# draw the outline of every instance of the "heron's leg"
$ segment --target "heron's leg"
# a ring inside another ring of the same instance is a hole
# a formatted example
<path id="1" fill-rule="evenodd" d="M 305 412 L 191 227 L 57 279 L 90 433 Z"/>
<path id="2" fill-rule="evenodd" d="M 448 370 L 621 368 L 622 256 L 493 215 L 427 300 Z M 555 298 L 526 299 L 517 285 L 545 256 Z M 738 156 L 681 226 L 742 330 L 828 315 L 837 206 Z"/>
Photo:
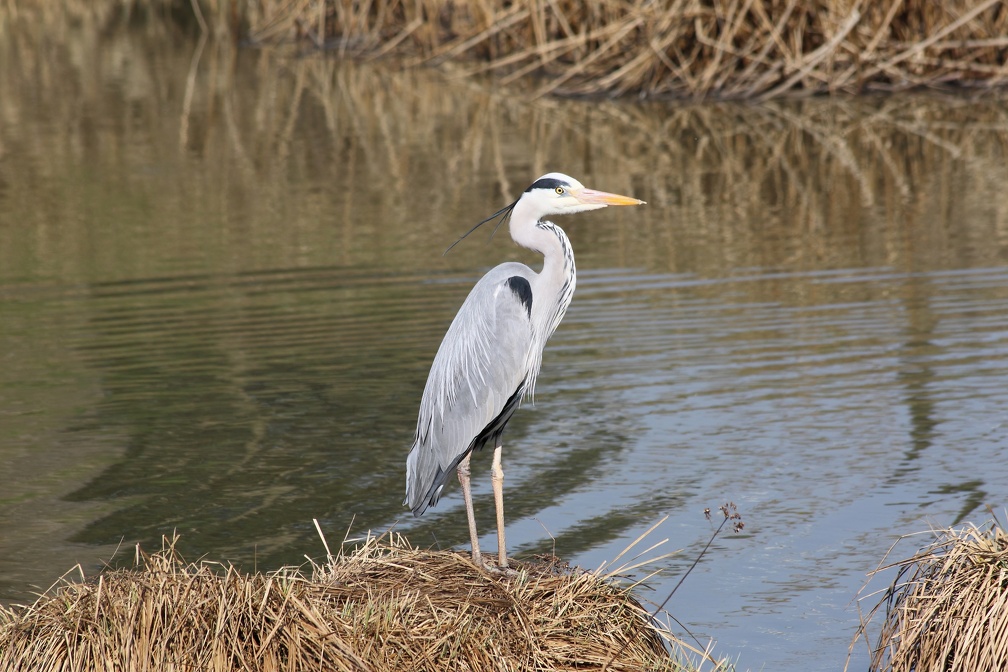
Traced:
<path id="1" fill-rule="evenodd" d="M 504 521 L 503 494 L 503 478 L 504 476 L 501 463 L 502 446 L 499 439 L 494 451 L 492 467 L 492 481 L 496 510 L 497 519 L 499 566 L 502 570 L 508 567 L 506 550 Z"/>
<path id="2" fill-rule="evenodd" d="M 462 489 L 467 515 L 471 540 L 472 556 L 473 562 L 478 566 L 482 567 L 482 558 L 479 546 L 474 514 L 470 485 L 470 463 L 471 451 L 459 464 L 457 468 L 457 474 Z"/>

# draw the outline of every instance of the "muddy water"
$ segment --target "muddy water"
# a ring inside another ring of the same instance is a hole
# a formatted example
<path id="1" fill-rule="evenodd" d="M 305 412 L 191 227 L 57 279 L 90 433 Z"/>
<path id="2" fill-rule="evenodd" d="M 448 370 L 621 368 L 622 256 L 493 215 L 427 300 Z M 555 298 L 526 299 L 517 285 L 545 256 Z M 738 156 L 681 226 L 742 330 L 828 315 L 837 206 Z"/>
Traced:
<path id="1" fill-rule="evenodd" d="M 579 282 L 572 308 L 546 351 L 534 406 L 523 407 L 504 436 L 509 541 L 516 556 L 549 551 L 587 567 L 611 559 L 666 515 L 646 545 L 669 539 L 648 599 L 668 592 L 714 530 L 702 511 L 732 500 L 744 518 L 742 533 L 722 533 L 668 606 L 683 627 L 746 669 L 833 670 L 841 667 L 859 620 L 854 595 L 896 537 L 935 526 L 983 522 L 1006 501 L 1008 376 L 1008 112 L 1001 102 L 916 97 L 699 107 L 527 99 L 484 81 L 235 48 L 141 19 L 128 26 L 94 14 L 70 23 L 0 20 L 0 400 L 0 600 L 22 601 L 76 564 L 91 574 L 122 545 L 159 546 L 161 535 L 179 531 L 183 552 L 265 569 L 324 554 L 311 522 L 317 517 L 331 541 L 394 525 L 418 544 L 465 548 L 468 535 L 456 486 L 420 520 L 401 508 L 404 460 L 428 366 L 452 315 L 479 274 L 504 259 L 537 262 L 501 233 L 475 235 L 444 257 L 444 248 L 544 172 L 561 169 L 596 187 L 645 198 L 646 208 L 600 211 L 562 220 L 578 256 Z M 495 547 L 487 455 L 474 460 L 478 519 L 486 548 Z"/>

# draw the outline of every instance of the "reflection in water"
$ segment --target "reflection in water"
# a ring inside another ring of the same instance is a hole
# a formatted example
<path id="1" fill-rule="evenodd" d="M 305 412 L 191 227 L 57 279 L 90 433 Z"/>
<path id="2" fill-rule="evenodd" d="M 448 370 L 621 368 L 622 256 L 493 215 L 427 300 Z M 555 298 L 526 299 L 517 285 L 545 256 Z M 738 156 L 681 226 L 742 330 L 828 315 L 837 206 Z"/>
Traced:
<path id="1" fill-rule="evenodd" d="M 315 516 L 326 515 L 329 498 L 319 494 L 336 489 L 335 519 L 357 515 L 368 521 L 390 520 L 402 513 L 397 498 L 374 498 L 370 493 L 399 491 L 401 458 L 374 428 L 384 423 L 377 402 L 405 378 L 401 350 L 374 337 L 390 331 L 415 293 L 415 279 L 357 278 L 338 268 L 224 278 L 191 279 L 183 283 L 135 282 L 94 287 L 91 299 L 92 319 L 84 359 L 102 374 L 107 397 L 88 424 L 74 429 L 86 433 L 119 424 L 131 428 L 126 460 L 71 495 L 79 500 L 121 498 L 126 502 L 115 514 L 93 522 L 76 536 L 81 541 L 109 543 L 125 533 L 131 538 L 157 539 L 166 525 L 186 532 L 182 541 L 192 550 L 214 547 L 240 556 L 247 547 L 249 524 L 271 532 L 257 544 L 257 558 L 268 565 L 293 561 L 289 545 Z"/>
<path id="2" fill-rule="evenodd" d="M 981 520 L 1003 494 L 1008 324 L 1006 110 L 998 101 L 918 98 L 802 101 L 763 106 L 660 107 L 598 101 L 528 100 L 484 82 L 447 79 L 440 74 L 239 50 L 210 40 L 193 66 L 193 40 L 159 24 L 122 26 L 3 19 L 0 25 L 0 318 L 0 457 L 10 484 L 0 499 L 0 599 L 19 599 L 79 561 L 93 572 L 121 540 L 149 545 L 178 528 L 185 552 L 269 568 L 321 553 L 310 520 L 318 518 L 330 536 L 396 525 L 419 545 L 462 546 L 468 538 L 457 487 L 420 520 L 401 507 L 405 458 L 426 373 L 449 320 L 481 271 L 507 258 L 536 263 L 501 235 L 488 245 L 475 236 L 443 258 L 442 251 L 470 225 L 510 200 L 531 176 L 559 169 L 608 190 L 639 195 L 650 204 L 632 217 L 606 210 L 567 225 L 583 276 L 568 316 L 546 350 L 535 406 L 518 413 L 506 432 L 509 537 L 519 554 L 549 550 L 588 566 L 613 557 L 664 513 L 671 517 L 659 533 L 685 549 L 653 583 L 668 590 L 711 532 L 702 510 L 734 499 L 746 519 L 746 534 L 722 537 L 673 599 L 672 613 L 752 669 L 836 669 L 858 619 L 849 602 L 894 537 L 935 524 Z M 478 523 L 493 529 L 487 454 L 473 464 Z"/>
<path id="3" fill-rule="evenodd" d="M 912 477 L 919 466 L 918 457 L 931 446 L 937 424 L 936 411 L 930 388 L 934 383 L 935 373 L 930 363 L 941 351 L 941 347 L 934 343 L 937 321 L 929 303 L 935 290 L 926 276 L 909 276 L 906 281 L 901 299 L 907 319 L 907 331 L 900 377 L 901 383 L 906 392 L 905 402 L 910 414 L 912 426 L 909 445 L 899 466 L 890 477 L 895 481 L 903 481 Z"/>

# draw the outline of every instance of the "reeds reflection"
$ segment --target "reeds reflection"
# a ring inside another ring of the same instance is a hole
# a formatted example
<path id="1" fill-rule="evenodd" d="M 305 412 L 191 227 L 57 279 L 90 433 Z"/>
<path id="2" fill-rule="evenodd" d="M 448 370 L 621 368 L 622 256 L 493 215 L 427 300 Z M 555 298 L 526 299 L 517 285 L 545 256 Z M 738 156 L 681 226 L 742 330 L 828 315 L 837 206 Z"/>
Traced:
<path id="1" fill-rule="evenodd" d="M 742 547 L 753 564 L 731 594 L 696 601 L 693 624 L 725 630 L 749 627 L 724 615 L 759 612 L 761 623 L 797 616 L 803 594 L 851 586 L 846 605 L 892 529 L 926 513 L 967 518 L 1002 475 L 1003 424 L 1005 360 L 1008 116 L 999 101 L 915 97 L 691 107 L 526 98 L 489 80 L 241 49 L 210 39 L 197 54 L 195 36 L 154 23 L 49 24 L 5 18 L 0 26 L 0 318 L 0 407 L 6 409 L 0 457 L 9 467 L 9 494 L 0 501 L 0 592 L 6 599 L 113 548 L 123 538 L 156 547 L 160 535 L 178 529 L 183 552 L 270 567 L 316 551 L 313 516 L 332 529 L 400 526 L 416 543 L 465 544 L 467 531 L 454 493 L 418 522 L 400 507 L 404 460 L 427 367 L 452 315 L 480 271 L 503 259 L 531 260 L 500 234 L 491 245 L 476 237 L 440 256 L 469 226 L 507 202 L 539 174 L 560 168 L 593 186 L 646 199 L 649 205 L 629 218 L 614 210 L 565 224 L 579 259 L 579 294 L 546 353 L 534 411 L 522 409 L 508 429 L 509 534 L 521 551 L 547 550 L 587 561 L 632 537 L 659 511 L 672 512 L 678 546 L 707 535 L 700 511 L 725 496 L 753 506 L 745 535 L 722 543 L 710 566 Z M 824 507 L 834 513 L 844 550 L 826 554 L 838 580 L 826 587 L 807 580 L 802 531 Z M 869 523 L 851 501 L 870 502 L 883 522 Z M 831 612 L 820 635 L 828 640 L 842 618 Z M 481 529 L 491 529 L 492 507 L 479 506 Z M 961 473 L 970 463 L 986 465 L 981 475 Z M 805 640 L 786 643 L 798 658 Z M 767 547 L 767 536 L 793 544 Z"/>
<path id="2" fill-rule="evenodd" d="M 52 31 L 18 23 L 4 44 L 3 100 L 6 202 L 29 214 L 46 244 L 80 247 L 83 227 L 50 224 L 79 220 L 89 182 L 129 190 L 135 199 L 112 225 L 144 219 L 144 206 L 175 208 L 179 216 L 157 227 L 157 240 L 128 251 L 117 250 L 123 231 L 109 226 L 92 262 L 107 272 L 155 271 L 167 258 L 221 270 L 223 260 L 242 257 L 241 268 L 260 253 L 279 216 L 297 227 L 267 247 L 270 265 L 297 264 L 345 262 L 395 249 L 399 267 L 425 270 L 462 228 L 457 215 L 462 208 L 474 218 L 515 196 L 528 179 L 560 164 L 590 182 L 645 195 L 654 202 L 647 223 L 583 235 L 618 236 L 619 264 L 661 264 L 672 271 L 738 267 L 896 265 L 922 252 L 941 255 L 938 266 L 994 262 L 1006 239 L 1003 199 L 983 197 L 1004 182 L 1008 115 L 1000 101 L 915 97 L 799 102 L 743 107 L 728 104 L 678 107 L 593 101 L 527 100 L 513 90 L 497 91 L 491 81 L 452 80 L 430 71 L 344 63 L 333 59 L 297 59 L 267 51 L 236 50 L 228 43 L 210 42 L 197 60 L 168 30 L 102 32 L 64 28 L 63 49 L 43 49 Z M 195 203 L 213 209 L 225 225 L 218 240 L 194 241 L 185 224 Z M 27 257 L 7 228 L 3 248 L 11 265 Z M 103 170 L 67 176 L 57 169 L 70 165 L 101 165 Z M 23 200 L 41 188 L 60 193 L 30 208 Z M 866 218 L 881 224 L 860 236 Z M 66 263 L 81 262 L 79 255 L 60 255 Z"/>

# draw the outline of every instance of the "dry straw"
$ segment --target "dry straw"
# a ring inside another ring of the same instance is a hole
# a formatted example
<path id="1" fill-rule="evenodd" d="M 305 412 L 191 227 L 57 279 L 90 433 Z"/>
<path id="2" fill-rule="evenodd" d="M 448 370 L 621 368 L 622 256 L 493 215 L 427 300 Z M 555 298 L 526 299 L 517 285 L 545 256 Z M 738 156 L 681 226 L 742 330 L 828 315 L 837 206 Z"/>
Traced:
<path id="1" fill-rule="evenodd" d="M 933 542 L 913 556 L 900 562 L 882 565 L 875 573 L 897 569 L 896 578 L 863 620 L 852 647 L 862 638 L 868 642 L 868 628 L 874 618 L 885 615 L 876 646 L 870 649 L 870 671 L 875 672 L 937 672 L 967 670 L 1003 670 L 1008 668 L 1008 533 L 995 521 L 984 529 L 972 526 L 933 531 Z"/>
<path id="2" fill-rule="evenodd" d="M 1008 83 L 1008 14 L 1003 0 L 883 0 L 665 0 L 653 1 L 485 0 L 463 4 L 446 0 L 264 0 L 249 6 L 252 40 L 262 43 L 296 40 L 344 53 L 373 57 L 397 54 L 414 63 L 463 62 L 467 72 L 495 72 L 506 82 L 537 74 L 538 94 L 597 95 L 638 95 L 701 99 L 769 98 L 784 95 L 958 86 L 991 87 Z"/>
<path id="3" fill-rule="evenodd" d="M 524 566 L 516 578 L 496 578 L 476 569 L 463 554 L 416 549 L 396 534 L 381 538 L 369 537 L 351 551 L 311 567 L 310 577 L 295 567 L 268 574 L 245 574 L 231 566 L 183 562 L 167 538 L 162 551 L 149 555 L 137 551 L 136 568 L 110 570 L 91 580 L 65 581 L 30 605 L 0 611 L 0 670 L 330 670 L 346 672 L 418 670 L 601 670 L 610 659 L 608 670 L 692 670 L 682 644 L 652 622 L 644 608 L 612 576 L 573 570 L 552 560 Z"/>

